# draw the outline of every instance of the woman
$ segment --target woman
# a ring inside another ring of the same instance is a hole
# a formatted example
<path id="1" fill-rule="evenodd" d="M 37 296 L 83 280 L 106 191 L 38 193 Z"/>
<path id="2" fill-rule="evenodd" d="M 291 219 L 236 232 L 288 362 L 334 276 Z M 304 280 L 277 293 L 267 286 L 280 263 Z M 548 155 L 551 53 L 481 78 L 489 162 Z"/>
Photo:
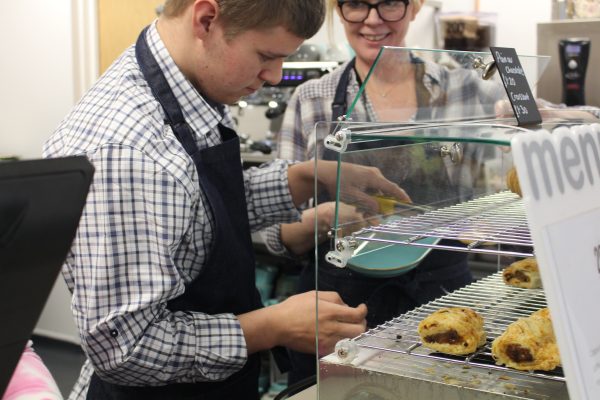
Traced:
<path id="1" fill-rule="evenodd" d="M 422 0 L 346 1 L 328 0 L 330 22 L 334 12 L 340 17 L 348 41 L 357 56 L 320 79 L 312 80 L 298 87 L 288 104 L 278 141 L 278 158 L 304 160 L 323 156 L 315 143 L 314 126 L 318 121 L 331 121 L 346 113 L 375 60 L 382 46 L 404 46 L 406 35 L 422 4 Z M 347 305 L 366 303 L 368 308 L 367 322 L 369 326 L 375 326 L 415 307 L 471 282 L 472 278 L 463 253 L 436 251 L 431 252 L 416 269 L 401 275 L 384 279 L 365 276 L 345 268 L 339 269 L 325 262 L 322 257 L 329 246 L 325 245 L 319 252 L 319 290 L 337 289 Z M 386 73 L 371 76 L 361 99 L 353 108 L 351 118 L 355 121 L 397 121 L 444 117 L 435 111 L 435 105 L 452 101 L 452 97 L 464 98 L 463 88 L 458 85 L 454 88 L 447 85 L 450 80 L 433 67 L 408 62 L 377 66 Z M 326 240 L 326 232 L 333 224 L 334 202 L 326 202 L 305 211 L 301 222 L 273 227 L 265 233 L 267 245 L 274 253 L 298 255 L 308 253 L 314 242 L 314 212 L 318 213 L 318 232 L 321 243 Z M 411 164 L 412 155 L 406 154 L 398 159 L 399 149 L 395 149 L 388 157 L 381 158 L 381 152 L 367 152 L 357 162 L 380 166 L 387 162 L 394 162 L 394 168 L 381 168 L 382 171 L 395 171 L 387 177 L 402 186 L 415 202 L 431 202 L 434 187 L 448 186 L 448 171 L 440 164 L 440 175 L 430 181 L 431 188 L 424 188 L 422 179 L 415 176 L 418 168 Z M 289 375 L 290 384 L 315 373 L 315 360 L 313 355 L 292 352 L 293 369 Z M 299 292 L 314 289 L 314 264 L 303 269 L 300 279 Z M 339 220 L 344 221 L 363 220 L 361 211 L 352 206 L 342 204 Z M 496 86 L 479 90 L 478 95 L 496 99 L 500 92 Z M 493 104 L 492 100 L 480 99 L 473 104 Z M 369 153 L 377 153 L 378 160 L 368 160 Z M 429 111 L 427 115 L 421 115 L 424 109 Z"/>

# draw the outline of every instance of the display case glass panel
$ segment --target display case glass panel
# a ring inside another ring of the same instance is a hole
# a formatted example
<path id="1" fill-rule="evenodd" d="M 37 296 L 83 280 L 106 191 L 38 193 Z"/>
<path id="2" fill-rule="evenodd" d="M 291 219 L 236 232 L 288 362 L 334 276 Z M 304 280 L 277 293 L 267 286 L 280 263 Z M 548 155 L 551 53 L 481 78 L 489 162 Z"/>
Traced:
<path id="1" fill-rule="evenodd" d="M 499 74 L 494 74 L 491 54 L 392 48 L 383 48 L 344 117 L 339 121 L 318 123 L 315 128 L 316 204 L 335 202 L 335 216 L 327 238 L 315 234 L 317 249 L 315 270 L 317 289 L 339 292 L 344 302 L 351 306 L 367 304 L 367 333 L 339 343 L 336 349 L 319 338 L 319 394 L 326 399 L 361 398 L 391 399 L 401 391 L 411 398 L 439 393 L 435 398 L 478 398 L 482 389 L 500 397 L 508 391 L 501 377 L 520 382 L 509 392 L 529 398 L 542 398 L 550 393 L 558 399 L 568 398 L 560 368 L 546 373 L 528 372 L 527 379 L 521 373 L 496 365 L 490 353 L 491 340 L 503 332 L 508 324 L 545 306 L 544 290 L 531 291 L 521 298 L 519 292 L 504 285 L 498 271 L 512 262 L 535 255 L 518 189 L 508 186 L 507 177 L 513 166 L 510 145 L 512 138 L 530 131 L 598 122 L 592 114 L 542 105 L 541 111 L 544 121 L 541 125 L 520 127 L 512 114 Z M 473 307 L 485 317 L 488 340 L 470 355 L 456 357 L 441 355 L 423 345 L 416 327 L 428 314 L 444 306 Z M 428 93 L 406 103 L 390 97 L 393 91 L 377 101 L 377 82 L 393 81 L 396 69 L 406 69 L 415 81 L 412 85 L 398 84 L 398 94 L 418 92 L 420 86 Z M 548 60 L 544 57 L 519 57 L 530 83 L 536 83 Z M 474 284 L 469 271 L 474 257 L 480 257 L 495 268 L 488 277 Z M 464 369 L 473 366 L 480 368 L 465 376 Z M 532 380 L 523 386 L 520 379 Z"/>
<path id="2" fill-rule="evenodd" d="M 363 121 L 368 119 L 356 119 L 360 114 L 359 109 L 365 106 L 371 113 L 369 121 L 388 121 L 392 122 L 405 121 L 434 121 L 447 122 L 461 120 L 472 120 L 494 118 L 500 114 L 513 117 L 501 79 L 491 53 L 487 52 L 472 52 L 391 47 L 383 46 L 380 51 L 373 65 L 366 75 L 359 91 L 348 107 L 346 115 L 348 119 Z M 530 86 L 533 90 L 549 62 L 549 57 L 541 56 L 518 56 Z"/>

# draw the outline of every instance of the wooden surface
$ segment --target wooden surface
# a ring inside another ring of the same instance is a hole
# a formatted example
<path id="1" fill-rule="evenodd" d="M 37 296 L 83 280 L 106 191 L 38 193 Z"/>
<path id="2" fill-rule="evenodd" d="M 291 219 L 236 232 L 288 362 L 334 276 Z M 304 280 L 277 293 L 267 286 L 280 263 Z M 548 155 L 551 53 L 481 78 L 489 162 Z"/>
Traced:
<path id="1" fill-rule="evenodd" d="M 99 71 L 101 75 L 119 55 L 127 48 L 134 43 L 140 31 L 157 17 L 156 11 L 156 7 L 163 4 L 164 0 L 98 0 L 97 4 L 98 8 L 99 60 Z"/>

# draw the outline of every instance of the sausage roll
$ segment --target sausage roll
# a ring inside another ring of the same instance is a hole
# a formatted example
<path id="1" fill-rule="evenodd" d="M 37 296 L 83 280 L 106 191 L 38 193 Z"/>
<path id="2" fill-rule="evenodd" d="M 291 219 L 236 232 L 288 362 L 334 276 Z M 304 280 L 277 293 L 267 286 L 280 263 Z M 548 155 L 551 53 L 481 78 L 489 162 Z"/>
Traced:
<path id="1" fill-rule="evenodd" d="M 477 230 L 469 230 L 461 233 L 459 237 L 459 241 L 467 245 L 469 245 L 478 241 L 480 246 L 491 246 L 495 244 L 489 241 L 481 240 L 475 240 L 470 238 L 484 238 L 490 235 Z"/>
<path id="2" fill-rule="evenodd" d="M 534 257 L 530 257 L 515 262 L 511 264 L 505 269 L 503 271 L 503 280 L 507 285 L 530 289 L 537 288 L 541 288 L 542 284 L 536 259 Z"/>
<path id="3" fill-rule="evenodd" d="M 471 309 L 462 307 L 455 307 L 453 308 L 445 308 L 438 310 L 431 314 L 421 321 L 418 327 L 418 332 L 424 346 L 442 353 L 456 355 L 462 355 L 474 352 L 477 348 L 485 343 L 486 339 L 486 334 L 483 329 L 483 319 L 476 312 Z"/>
<path id="4" fill-rule="evenodd" d="M 520 370 L 542 370 L 547 371 L 555 369 L 560 363 L 558 348 L 554 334 L 548 309 L 544 308 L 525 318 L 521 318 L 509 325 L 504 333 L 495 339 L 492 344 L 492 354 L 497 364 Z"/>
<path id="5" fill-rule="evenodd" d="M 518 177 L 516 170 L 517 169 L 513 166 L 508 172 L 506 178 L 506 180 L 507 188 L 511 191 L 517 194 L 522 198 L 522 194 Z"/>

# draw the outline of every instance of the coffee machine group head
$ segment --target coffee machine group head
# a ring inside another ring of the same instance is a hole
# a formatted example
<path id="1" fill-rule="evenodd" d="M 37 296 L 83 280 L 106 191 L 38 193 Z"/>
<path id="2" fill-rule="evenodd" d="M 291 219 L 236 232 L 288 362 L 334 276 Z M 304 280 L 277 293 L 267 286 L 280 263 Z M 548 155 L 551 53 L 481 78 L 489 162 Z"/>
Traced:
<path id="1" fill-rule="evenodd" d="M 580 105 L 585 105 L 585 79 L 590 49 L 590 40 L 586 38 L 573 38 L 569 39 L 564 39 L 559 41 L 559 53 L 563 84 L 563 91 L 562 102 L 569 106 Z"/>

